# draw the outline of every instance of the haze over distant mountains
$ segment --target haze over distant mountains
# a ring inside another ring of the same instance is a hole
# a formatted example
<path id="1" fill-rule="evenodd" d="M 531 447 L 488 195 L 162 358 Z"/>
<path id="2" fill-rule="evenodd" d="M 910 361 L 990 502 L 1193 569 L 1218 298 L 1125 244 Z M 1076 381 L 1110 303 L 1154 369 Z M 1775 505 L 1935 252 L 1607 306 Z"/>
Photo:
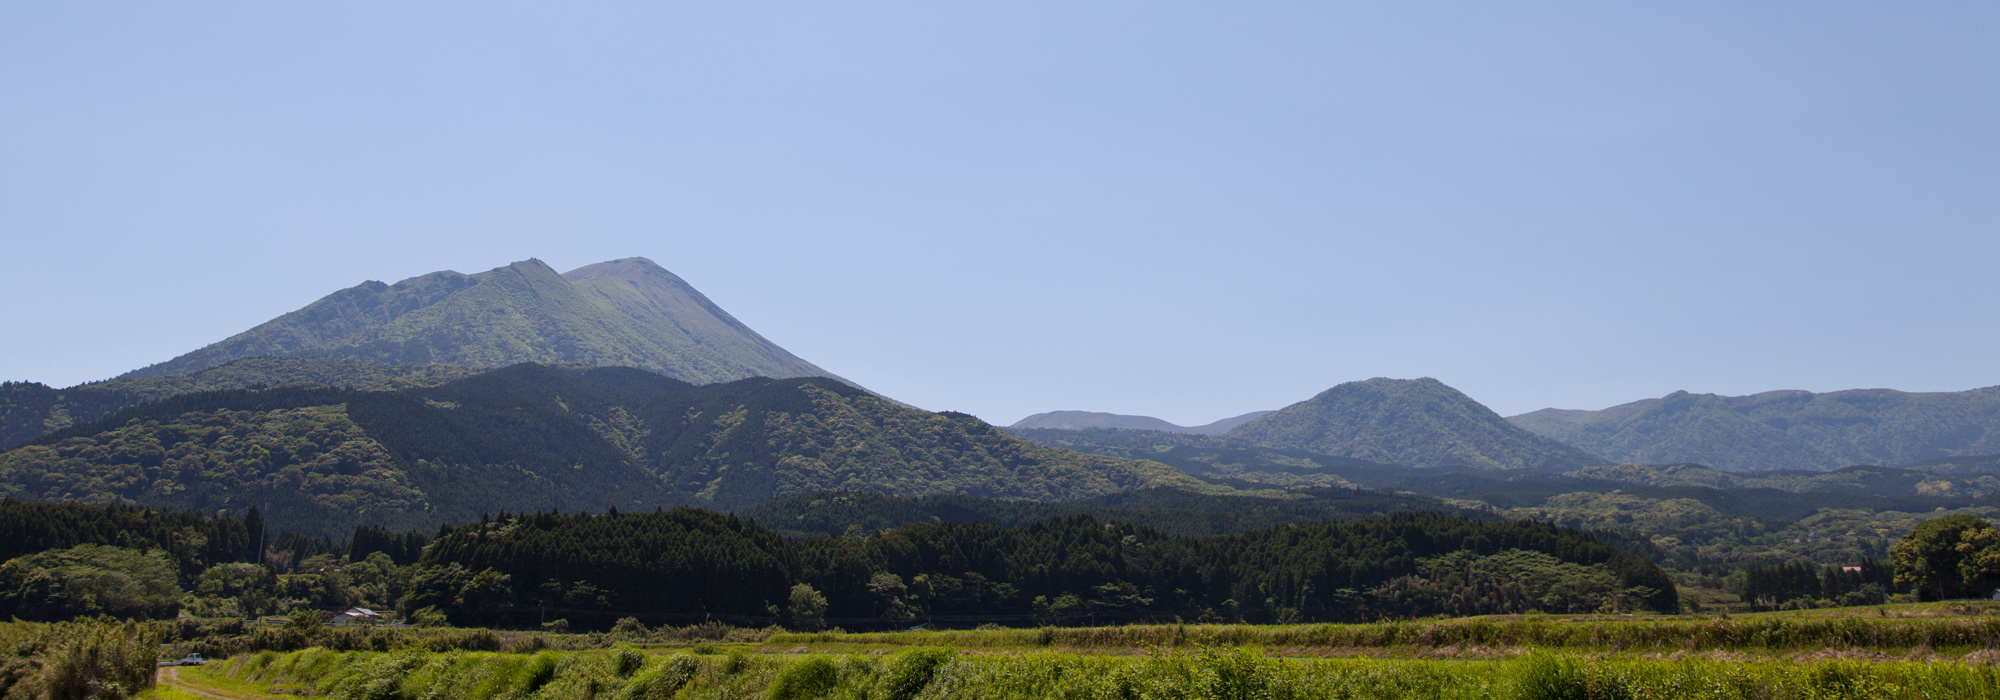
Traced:
<path id="1" fill-rule="evenodd" d="M 1273 412 L 1268 410 L 1252 412 L 1198 426 L 1181 426 L 1155 417 L 1095 412 L 1066 410 L 1033 414 L 1008 427 L 1012 429 L 1080 429 L 1103 428 L 1142 430 L 1201 435 L 1221 434 L 1240 425 Z"/>
<path id="2" fill-rule="evenodd" d="M 187 374 L 253 356 L 331 358 L 398 365 L 437 364 L 495 367 L 527 362 L 636 367 L 697 384 L 762 376 L 778 378 L 809 376 L 840 378 L 797 357 L 751 330 L 675 275 L 644 258 L 632 257 L 586 266 L 560 275 L 534 258 L 473 275 L 443 270 L 390 284 L 371 281 L 329 295 L 305 307 L 180 357 L 127 373 L 124 377 L 154 377 Z"/>
<path id="3" fill-rule="evenodd" d="M 1912 393 L 1885 389 L 1861 389 L 1817 394 L 1803 391 L 1775 391 L 1736 397 L 1680 392 L 1596 411 L 1545 409 L 1509 418 L 1515 425 L 1621 462 L 1653 464 L 1693 463 L 1738 472 L 1786 469 L 1826 470 L 1858 465 L 1897 466 L 1949 457 L 2000 454 L 2000 386 L 1957 392 Z"/>

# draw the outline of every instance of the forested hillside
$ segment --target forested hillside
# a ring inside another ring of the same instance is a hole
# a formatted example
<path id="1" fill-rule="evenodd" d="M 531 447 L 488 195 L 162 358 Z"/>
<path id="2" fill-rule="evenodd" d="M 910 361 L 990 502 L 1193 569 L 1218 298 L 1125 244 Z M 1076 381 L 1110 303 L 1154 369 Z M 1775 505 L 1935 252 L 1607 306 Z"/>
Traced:
<path id="1" fill-rule="evenodd" d="M 1546 409 L 1509 418 L 1515 425 L 1620 462 L 1655 464 L 1695 463 L 1728 471 L 1747 472 L 1793 469 L 1828 470 L 1857 465 L 1901 466 L 1938 458 L 2000 454 L 2000 386 L 1960 392 L 1915 393 L 1881 389 L 1830 392 L 1778 391 L 1736 397 L 1681 392 L 1595 411 Z"/>
<path id="2" fill-rule="evenodd" d="M 1128 459 L 1146 459 L 1168 464 L 1210 481 L 1252 488 L 1286 485 L 1348 486 L 1382 492 L 1428 496 L 1460 508 L 1483 509 L 1498 517 L 1544 520 L 1584 529 L 1676 569 L 1722 575 L 1754 566 L 1776 566 L 1803 556 L 1828 565 L 1852 565 L 1866 558 L 1887 556 L 1887 547 L 1922 518 L 1940 512 L 2000 516 L 2000 460 L 1965 458 L 1937 461 L 1909 469 L 1858 467 L 1828 472 L 1778 472 L 1742 476 L 1691 465 L 1660 467 L 1633 465 L 1587 467 L 1561 474 L 1452 467 L 1419 468 L 1287 450 L 1243 446 L 1225 436 L 1211 437 L 1129 430 L 1050 430 L 1011 431 L 1040 444 Z"/>
<path id="3" fill-rule="evenodd" d="M 127 373 L 127 378 L 186 374 L 244 358 L 265 356 L 335 358 L 387 364 L 451 364 L 493 368 L 525 362 L 640 367 L 699 384 L 753 377 L 838 377 L 790 354 L 743 325 L 678 277 L 643 258 L 629 258 L 588 266 L 561 275 L 535 259 L 471 275 L 442 270 L 389 285 L 372 281 L 343 290 L 232 337 L 165 362 Z"/>
<path id="4" fill-rule="evenodd" d="M 1360 484 L 1341 475 L 1340 469 L 1405 474 L 1412 468 L 1301 450 L 1258 447 L 1225 437 L 1176 434 L 1153 431 L 1114 429 L 1028 429 L 1012 428 L 1008 431 L 1042 445 L 1127 459 L 1145 459 L 1164 463 L 1209 481 L 1277 488 L 1337 486 L 1352 487 Z"/>
<path id="5" fill-rule="evenodd" d="M 44 434 L 76 424 L 95 421 L 124 408 L 187 393 L 296 384 L 310 384 L 364 390 L 386 390 L 432 386 L 469 376 L 484 370 L 460 366 L 432 364 L 396 365 L 330 359 L 255 357 L 184 375 L 121 378 L 57 389 L 33 382 L 8 382 L 0 385 L 0 449 L 8 448 Z"/>
<path id="6" fill-rule="evenodd" d="M 835 489 L 906 495 L 953 493 L 1002 498 L 1073 500 L 1155 486 L 1216 490 L 1169 467 L 1041 447 L 1002 432 L 968 415 L 913 410 L 829 379 L 753 379 L 698 387 L 637 369 L 519 365 L 432 387 L 370 392 L 303 386 L 188 394 L 130 408 L 104 419 L 56 431 L 0 455 L 0 493 L 30 500 L 71 500 L 238 512 L 252 505 L 269 505 L 271 518 L 288 530 L 337 536 L 365 523 L 405 529 L 476 519 L 481 513 L 507 511 L 641 509 L 691 504 L 730 510 L 789 494 Z"/>

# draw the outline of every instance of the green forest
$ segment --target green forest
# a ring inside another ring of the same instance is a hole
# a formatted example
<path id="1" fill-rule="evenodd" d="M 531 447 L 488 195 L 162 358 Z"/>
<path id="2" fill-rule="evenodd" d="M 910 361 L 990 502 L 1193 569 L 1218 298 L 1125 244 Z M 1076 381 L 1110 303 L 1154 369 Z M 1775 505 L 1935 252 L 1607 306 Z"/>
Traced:
<path id="1" fill-rule="evenodd" d="M 1947 514 L 2000 517 L 2000 462 L 1962 458 L 1903 468 L 1861 466 L 1826 472 L 1779 472 L 1732 474 L 1692 465 L 1653 466 L 1631 465 L 1585 467 L 1562 473 L 1446 467 L 1418 468 L 1246 444 L 1228 435 L 1204 436 L 1118 429 L 1015 429 L 1009 431 L 1044 445 L 1127 459 L 1145 459 L 1170 465 L 1214 484 L 1245 488 L 1286 488 L 1295 493 L 1338 487 L 1429 497 L 1449 506 L 1502 519 L 1529 519 L 1575 527 L 1682 574 L 1682 584 L 1740 592 L 1747 569 L 1808 562 L 1811 567 L 1859 565 L 1864 559 L 1885 559 L 1892 544 L 1923 520 Z"/>
<path id="2" fill-rule="evenodd" d="M 878 531 L 911 524 L 978 522 L 1015 527 L 1046 519 L 1083 515 L 1137 525 L 1171 535 L 1190 536 L 1225 534 L 1319 521 L 1383 517 L 1396 513 L 1445 512 L 1477 519 L 1495 519 L 1483 511 L 1463 510 L 1429 497 L 1340 488 L 1301 489 L 1280 495 L 1264 491 L 1254 495 L 1206 494 L 1167 488 L 1149 488 L 1066 503 L 992 499 L 952 494 L 915 497 L 859 492 L 818 492 L 782 497 L 736 512 L 791 537 Z"/>
<path id="3" fill-rule="evenodd" d="M 484 370 L 461 366 L 432 364 L 391 365 L 332 359 L 254 357 L 189 374 L 139 378 L 130 377 L 87 383 L 59 390 L 36 382 L 0 382 L 0 449 L 9 448 L 54 431 L 96 421 L 126 408 L 188 393 L 307 384 L 362 390 L 390 390 L 437 385 L 476 374 Z"/>
<path id="4" fill-rule="evenodd" d="M 964 414 L 916 411 L 828 378 L 754 379 L 698 387 L 638 369 L 551 367 L 528 363 L 433 386 L 374 392 L 303 384 L 176 395 L 48 433 L 0 455 L 0 495 L 36 500 L 67 500 L 234 513 L 263 504 L 283 530 L 338 537 L 361 525 L 427 529 L 500 511 L 639 509 L 693 505 L 723 509 L 746 507 L 781 496 L 834 488 L 911 495 L 946 493 L 1049 501 L 1076 500 L 1160 485 L 1223 492 L 1167 466 L 1040 447 Z"/>
<path id="5" fill-rule="evenodd" d="M 979 522 L 912 524 L 881 531 L 791 539 L 746 518 L 693 508 L 641 513 L 495 515 L 426 536 L 363 527 L 342 540 L 271 534 L 258 510 L 238 519 L 140 509 L 0 500 L 0 527 L 21 544 L 0 571 L 0 613 L 35 621 L 99 614 L 159 619 L 186 610 L 201 617 L 238 617 L 361 606 L 398 610 L 409 620 L 530 628 L 554 619 L 603 629 L 628 616 L 653 624 L 723 620 L 743 624 L 889 626 L 925 622 L 1023 625 L 1178 619 L 1259 622 L 1352 621 L 1454 614 L 1679 610 L 1675 586 L 1660 568 L 1572 530 L 1530 522 L 1490 523 L 1431 513 L 1285 526 L 1226 535 L 1182 536 L 1080 514 L 1009 527 Z"/>

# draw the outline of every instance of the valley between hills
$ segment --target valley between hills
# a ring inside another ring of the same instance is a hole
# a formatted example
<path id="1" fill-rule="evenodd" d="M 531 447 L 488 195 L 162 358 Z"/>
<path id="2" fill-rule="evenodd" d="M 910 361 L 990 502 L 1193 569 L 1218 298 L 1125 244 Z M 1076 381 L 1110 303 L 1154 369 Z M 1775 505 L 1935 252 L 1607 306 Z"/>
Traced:
<path id="1" fill-rule="evenodd" d="M 1595 411 L 1545 410 L 1506 418 L 1437 379 L 1372 379 L 1341 384 L 1293 404 L 1190 427 L 1144 416 L 1054 410 L 1002 428 L 962 413 L 923 411 L 870 391 L 773 345 L 673 274 L 640 257 L 558 273 L 534 259 L 472 275 L 442 271 L 391 284 L 365 282 L 215 343 L 108 380 L 61 388 L 25 381 L 0 384 L 0 607 L 21 620 L 187 617 L 166 642 L 219 655 L 331 644 L 315 615 L 362 608 L 426 629 L 540 630 L 539 644 L 603 645 L 681 633 L 724 642 L 755 628 L 1020 627 L 1182 622 L 1306 624 L 1496 615 L 1676 615 L 1854 608 L 1988 595 L 2000 574 L 2000 388 L 1926 394 L 1879 390 L 1721 397 L 1680 393 Z M 490 637 L 426 637 L 433 649 L 499 649 Z M 283 636 L 239 622 L 267 615 L 309 621 Z"/>

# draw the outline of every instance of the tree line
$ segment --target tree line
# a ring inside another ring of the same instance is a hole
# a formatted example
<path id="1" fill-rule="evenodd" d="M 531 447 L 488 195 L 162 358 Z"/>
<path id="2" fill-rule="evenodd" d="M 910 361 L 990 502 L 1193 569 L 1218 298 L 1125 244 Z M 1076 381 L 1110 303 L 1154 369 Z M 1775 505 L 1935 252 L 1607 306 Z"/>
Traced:
<path id="1" fill-rule="evenodd" d="M 1452 613 L 1641 611 L 1676 612 L 1679 599 L 1674 585 L 1658 567 L 1571 530 L 1534 522 L 1486 523 L 1437 514 L 1404 514 L 1380 519 L 1296 525 L 1224 536 L 1173 537 L 1145 528 L 1078 514 L 1011 528 L 979 522 L 918 524 L 872 533 L 788 540 L 754 522 L 725 514 L 686 508 L 652 513 L 501 515 L 440 532 L 415 568 L 401 606 L 412 616 L 434 611 L 462 624 L 528 626 L 556 617 L 582 625 L 604 625 L 626 616 L 652 621 L 679 621 L 713 616 L 810 626 L 818 624 L 885 625 L 920 621 L 1045 623 L 1175 619 L 1289 622 L 1378 619 Z"/>

